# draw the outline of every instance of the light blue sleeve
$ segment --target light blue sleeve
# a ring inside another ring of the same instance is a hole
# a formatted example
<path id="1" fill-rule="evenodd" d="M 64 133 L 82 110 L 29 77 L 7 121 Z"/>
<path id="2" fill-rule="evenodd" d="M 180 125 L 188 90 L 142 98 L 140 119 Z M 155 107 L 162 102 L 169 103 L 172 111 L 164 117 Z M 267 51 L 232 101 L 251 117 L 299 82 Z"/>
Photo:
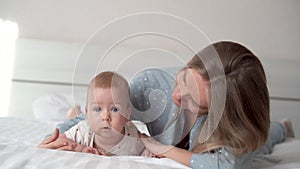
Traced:
<path id="1" fill-rule="evenodd" d="M 274 145 L 283 142 L 286 138 L 286 133 L 284 125 L 279 122 L 275 121 L 273 122 L 271 122 L 269 134 L 268 138 L 265 144 L 255 151 L 256 154 L 270 154 L 272 152 Z"/>
<path id="2" fill-rule="evenodd" d="M 223 148 L 218 151 L 211 153 L 205 153 L 193 154 L 190 162 L 191 168 L 199 169 L 202 168 L 208 169 L 212 168 L 225 169 L 234 169 L 239 168 L 237 169 L 243 168 L 241 169 L 251 168 L 252 162 L 254 157 L 258 154 L 267 154 L 271 153 L 274 145 L 279 143 L 285 140 L 285 129 L 283 125 L 281 123 L 277 122 L 271 122 L 271 125 L 268 139 L 266 143 L 260 148 L 254 152 L 248 154 L 240 155 L 239 157 L 235 157 L 232 153 L 225 148 Z"/>
<path id="3" fill-rule="evenodd" d="M 270 130 L 268 138 L 265 144 L 254 152 L 248 154 L 240 155 L 239 157 L 235 157 L 231 152 L 224 148 L 223 148 L 218 151 L 211 153 L 205 153 L 193 154 L 190 162 L 191 168 L 205 168 L 211 169 L 209 168 L 229 169 L 242 168 L 242 169 L 251 167 L 254 157 L 258 155 L 270 154 L 271 153 L 274 146 L 276 144 L 283 142 L 286 138 L 286 132 L 284 127 L 282 123 L 276 122 L 271 122 Z M 197 133 L 197 126 L 200 126 L 203 121 L 205 117 L 205 116 L 198 120 L 195 126 L 194 130 L 191 131 L 191 138 L 193 141 L 195 137 L 195 133 Z"/>
<path id="4" fill-rule="evenodd" d="M 196 169 L 202 169 L 200 168 L 207 169 L 250 169 L 252 164 L 253 154 L 251 153 L 246 155 L 242 155 L 238 157 L 236 157 L 225 148 L 221 148 L 221 149 L 216 150 L 213 152 L 194 154 L 193 153 L 190 163 L 191 168 Z"/>
<path id="5" fill-rule="evenodd" d="M 247 154 L 243 154 L 237 157 L 232 154 L 232 152 L 225 148 L 220 148 L 213 151 L 209 151 L 209 152 L 193 154 L 191 158 L 190 163 L 191 168 L 200 169 L 202 168 L 205 169 L 246 169 L 251 167 L 252 161 L 254 154 L 252 153 Z M 197 136 L 201 127 L 200 127 L 207 117 L 207 115 L 202 115 L 196 122 L 192 129 L 190 133 L 190 146 L 189 151 L 191 151 Z"/>

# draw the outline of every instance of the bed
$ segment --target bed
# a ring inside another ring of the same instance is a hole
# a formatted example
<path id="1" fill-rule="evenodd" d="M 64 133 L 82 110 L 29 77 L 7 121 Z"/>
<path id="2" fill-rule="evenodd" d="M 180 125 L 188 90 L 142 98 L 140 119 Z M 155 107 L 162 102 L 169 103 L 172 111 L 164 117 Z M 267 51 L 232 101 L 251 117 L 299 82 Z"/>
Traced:
<path id="1" fill-rule="evenodd" d="M 36 145 L 45 137 L 45 133 L 49 133 L 52 132 L 56 124 L 52 122 L 45 122 L 34 120 L 30 120 L 22 118 L 10 117 L 2 117 L 0 120 L 0 168 L 6 169 L 37 168 L 50 169 L 57 168 L 120 168 L 124 169 L 135 168 L 143 168 L 148 169 L 167 168 L 189 168 L 170 159 L 164 158 L 159 159 L 157 158 L 142 157 L 136 156 L 116 156 L 108 157 L 89 154 L 47 149 L 36 148 Z M 288 139 L 283 143 L 276 145 L 272 154 L 261 157 L 256 159 L 253 164 L 253 168 L 284 169 L 300 168 L 300 141 L 297 139 Z"/>
<path id="2" fill-rule="evenodd" d="M 30 120 L 22 118 L 10 117 L 2 117 L 0 120 L 0 168 L 6 169 L 37 168 L 51 169 L 56 168 L 120 168 L 124 169 L 135 168 L 186 168 L 188 168 L 172 160 L 168 159 L 149 158 L 134 156 L 121 156 L 107 157 L 83 153 L 79 153 L 64 151 L 46 149 L 36 148 L 36 145 L 41 142 L 45 136 L 45 133 L 51 133 L 56 125 L 54 122 L 45 122 L 34 120 Z"/>
<path id="3" fill-rule="evenodd" d="M 162 158 L 154 158 L 131 156 L 118 156 L 108 157 L 82 153 L 36 148 L 36 145 L 41 142 L 46 135 L 52 132 L 57 124 L 66 120 L 66 110 L 76 104 L 80 105 L 84 108 L 86 87 L 90 77 L 95 73 L 95 70 L 88 70 L 83 66 L 79 66 L 79 70 L 74 70 L 72 66 L 66 64 L 66 62 L 75 56 L 80 49 L 81 45 L 77 44 L 69 44 L 57 42 L 49 42 L 33 40 L 19 40 L 17 47 L 17 57 L 13 80 L 11 104 L 8 117 L 0 117 L 0 168 L 6 169 L 17 168 L 89 168 L 144 168 L 148 169 L 161 168 L 189 168 L 170 159 Z M 299 63 L 291 62 L 274 61 L 262 58 L 268 78 L 271 97 L 271 116 L 272 120 L 279 120 L 285 117 L 292 119 L 295 131 L 296 138 L 291 138 L 282 143 L 275 146 L 272 154 L 258 157 L 254 160 L 252 168 L 258 169 L 289 168 L 300 168 L 300 123 L 296 123 L 300 118 L 299 112 L 300 108 L 299 77 L 297 73 L 300 67 Z M 133 76 L 140 79 L 129 84 L 138 88 L 141 81 L 151 78 L 149 75 L 145 79 L 146 70 L 144 74 L 135 74 L 136 70 L 131 69 L 132 65 L 129 65 L 126 70 L 118 69 L 130 82 Z M 160 66 L 172 65 L 172 68 L 164 69 L 162 71 L 172 76 L 163 76 L 164 80 L 168 81 L 172 81 L 172 77 L 178 69 L 178 63 L 169 63 Z M 170 95 L 159 92 L 155 94 L 170 102 Z M 145 126 L 137 120 L 135 123 L 141 132 L 146 132 Z M 164 84 L 167 88 L 159 88 L 164 92 L 170 92 L 172 87 L 170 84 Z M 170 112 L 175 108 L 167 104 L 160 107 Z M 121 49 L 116 53 L 130 53 L 129 49 Z M 276 71 L 279 66 L 286 68 L 286 71 L 280 72 Z M 133 113 L 132 118 L 136 120 L 143 118 Z M 49 56 L 52 59 L 40 58 L 35 56 Z M 55 61 L 57 59 L 61 61 L 61 65 L 57 65 Z M 111 67 L 104 67 L 103 69 L 113 69 L 115 65 Z M 76 77 L 73 76 L 74 71 L 78 72 Z M 27 60 L 33 60 L 37 61 L 28 63 Z M 42 66 L 41 62 L 48 65 Z M 139 96 L 135 99 L 140 100 Z M 136 105 L 138 110 L 139 105 Z M 284 83 L 287 81 L 291 83 Z"/>

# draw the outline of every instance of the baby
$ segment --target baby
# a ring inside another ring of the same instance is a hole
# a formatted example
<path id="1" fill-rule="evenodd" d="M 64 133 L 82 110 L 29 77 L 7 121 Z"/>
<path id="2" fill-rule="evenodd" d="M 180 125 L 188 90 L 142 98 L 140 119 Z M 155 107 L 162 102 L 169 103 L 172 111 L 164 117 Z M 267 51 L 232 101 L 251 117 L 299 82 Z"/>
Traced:
<path id="1" fill-rule="evenodd" d="M 86 120 L 80 122 L 59 137 L 66 137 L 78 143 L 76 146 L 75 151 L 81 152 L 85 152 L 104 155 L 141 155 L 145 149 L 144 145 L 138 136 L 138 130 L 129 120 L 131 111 L 129 95 L 129 86 L 127 81 L 123 77 L 116 73 L 107 71 L 99 74 L 91 81 L 88 87 L 86 109 L 85 107 L 86 115 Z"/>

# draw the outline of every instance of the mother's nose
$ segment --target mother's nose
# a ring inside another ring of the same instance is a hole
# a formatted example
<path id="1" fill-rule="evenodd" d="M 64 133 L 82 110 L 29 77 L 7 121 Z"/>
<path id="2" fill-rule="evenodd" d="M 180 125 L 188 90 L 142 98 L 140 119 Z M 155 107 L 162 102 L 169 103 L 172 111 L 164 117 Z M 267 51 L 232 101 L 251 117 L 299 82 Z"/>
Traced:
<path id="1" fill-rule="evenodd" d="M 179 108 L 181 105 L 182 94 L 178 86 L 174 89 L 172 96 L 173 101 Z"/>

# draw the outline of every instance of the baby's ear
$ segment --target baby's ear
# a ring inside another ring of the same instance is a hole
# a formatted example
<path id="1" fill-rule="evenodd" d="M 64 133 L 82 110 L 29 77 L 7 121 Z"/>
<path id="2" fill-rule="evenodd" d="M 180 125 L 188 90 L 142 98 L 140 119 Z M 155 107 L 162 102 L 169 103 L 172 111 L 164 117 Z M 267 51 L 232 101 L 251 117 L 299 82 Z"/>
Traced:
<path id="1" fill-rule="evenodd" d="M 131 107 L 129 105 L 127 109 L 126 116 L 127 120 L 130 120 L 131 111 L 132 111 Z"/>

